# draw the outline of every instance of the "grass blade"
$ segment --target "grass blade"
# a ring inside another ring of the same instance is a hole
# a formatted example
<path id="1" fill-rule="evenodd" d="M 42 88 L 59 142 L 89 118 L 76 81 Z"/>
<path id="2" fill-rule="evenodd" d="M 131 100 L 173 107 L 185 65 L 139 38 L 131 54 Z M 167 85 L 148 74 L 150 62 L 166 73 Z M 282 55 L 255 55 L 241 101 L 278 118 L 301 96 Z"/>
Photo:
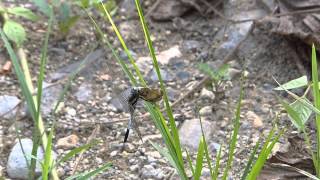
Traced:
<path id="1" fill-rule="evenodd" d="M 175 162 L 172 158 L 172 157 L 167 150 L 161 147 L 157 144 L 156 144 L 151 141 L 149 141 L 154 148 L 161 154 L 162 154 L 162 156 L 166 157 L 170 164 L 177 169 L 177 167 Z"/>
<path id="2" fill-rule="evenodd" d="M 216 157 L 215 163 L 215 167 L 213 175 L 214 175 L 212 179 L 215 180 L 217 180 L 219 174 L 220 162 L 221 158 L 222 146 L 221 148 L 220 146 L 219 151 Z"/>
<path id="3" fill-rule="evenodd" d="M 66 178 L 65 180 L 74 180 L 72 179 L 81 180 L 86 180 L 92 178 L 100 173 L 101 173 L 106 170 L 112 167 L 112 164 L 111 163 L 107 163 L 105 164 L 101 167 L 91 171 L 82 173 Z"/>
<path id="4" fill-rule="evenodd" d="M 103 40 L 103 44 L 106 44 L 109 49 L 111 50 L 113 55 L 117 61 L 118 62 L 125 73 L 130 80 L 132 85 L 136 86 L 138 84 L 132 73 L 127 66 L 119 56 L 117 51 L 114 49 L 109 41 L 104 35 L 101 29 L 93 18 L 90 14 L 85 8 L 84 10 L 87 14 L 89 17 L 91 21 L 95 27 L 96 30 L 102 39 Z"/>
<path id="5" fill-rule="evenodd" d="M 200 140 L 198 148 L 196 163 L 195 171 L 194 180 L 199 180 L 201 175 L 203 164 L 204 153 L 204 149 L 203 136 L 202 137 Z"/>
<path id="6" fill-rule="evenodd" d="M 275 143 L 278 142 L 279 138 L 281 137 L 285 130 L 286 129 L 282 129 L 279 133 L 279 134 L 274 137 L 275 131 L 275 127 L 273 127 L 269 133 L 269 134 L 263 147 L 258 157 L 249 174 L 246 179 L 256 179 L 264 165 L 267 159 L 267 158 L 271 152 L 272 148 L 273 148 Z M 273 137 L 273 141 L 272 139 Z"/>
<path id="7" fill-rule="evenodd" d="M 318 110 L 320 110 L 320 99 L 318 75 L 318 70 L 316 54 L 316 50 L 314 45 L 313 43 L 312 50 L 312 73 L 313 91 L 313 96 L 315 108 Z M 317 136 L 317 155 L 316 159 L 317 163 L 316 170 L 317 176 L 320 177 L 320 169 L 319 171 L 320 163 L 320 115 L 318 114 L 316 114 L 316 124 L 317 132 L 316 130 Z"/>
<path id="8" fill-rule="evenodd" d="M 204 147 L 205 154 L 207 162 L 210 172 L 211 179 L 212 178 L 214 177 L 214 174 L 212 166 L 210 157 L 208 149 L 208 147 L 205 136 L 202 124 L 201 116 L 199 116 L 201 131 L 203 139 Z"/>
<path id="9" fill-rule="evenodd" d="M 56 166 L 57 166 L 61 163 L 65 162 L 73 157 L 77 154 L 81 152 L 85 151 L 93 146 L 97 145 L 100 142 L 96 140 L 88 144 L 83 145 L 79 147 L 73 149 L 62 157 L 63 158 L 59 159 L 55 165 Z"/>
<path id="10" fill-rule="evenodd" d="M 257 152 L 260 145 L 260 137 L 259 139 L 256 143 L 254 148 L 251 154 L 250 155 L 249 159 L 246 166 L 242 176 L 241 179 L 241 180 L 245 180 L 251 168 L 252 164 L 255 159 L 255 156 Z"/>
<path id="11" fill-rule="evenodd" d="M 52 153 L 52 141 L 54 129 L 54 126 L 52 126 L 49 134 L 48 137 L 47 145 L 46 146 L 44 159 L 42 171 L 42 177 L 44 180 L 48 180 L 49 170 L 50 168 L 51 170 L 51 165 L 53 164 Z"/>
<path id="12" fill-rule="evenodd" d="M 193 177 L 195 177 L 195 172 L 194 168 L 192 164 L 192 160 L 186 148 L 185 151 L 187 156 L 187 160 L 192 173 Z"/>
<path id="13" fill-rule="evenodd" d="M 104 10 L 104 12 L 107 17 L 107 18 L 109 21 L 118 38 L 129 59 L 131 64 L 133 65 L 133 67 L 135 70 L 139 79 L 140 83 L 145 87 L 147 86 L 141 73 L 134 60 L 121 35 L 117 27 L 114 23 L 110 14 L 104 4 L 101 1 L 100 5 Z"/>
<path id="14" fill-rule="evenodd" d="M 233 160 L 234 153 L 236 145 L 238 132 L 239 132 L 240 124 L 240 116 L 241 102 L 243 98 L 243 88 L 241 83 L 240 94 L 240 98 L 239 96 L 238 104 L 236 110 L 234 124 L 234 129 L 231 140 L 228 154 L 229 154 L 227 163 L 226 167 L 224 171 L 223 178 L 221 179 L 225 180 L 227 179 L 228 173 L 230 168 L 231 168 Z"/>

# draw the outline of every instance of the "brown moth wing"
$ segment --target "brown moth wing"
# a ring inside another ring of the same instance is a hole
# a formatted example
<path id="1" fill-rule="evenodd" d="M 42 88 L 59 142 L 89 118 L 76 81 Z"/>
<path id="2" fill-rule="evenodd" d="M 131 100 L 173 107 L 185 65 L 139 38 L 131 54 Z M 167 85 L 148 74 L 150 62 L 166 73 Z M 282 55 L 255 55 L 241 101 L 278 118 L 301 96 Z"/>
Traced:
<path id="1" fill-rule="evenodd" d="M 161 89 L 153 88 L 143 88 L 145 87 L 141 88 L 139 94 L 142 99 L 146 101 L 153 102 L 153 103 L 161 100 L 163 95 L 163 93 Z"/>

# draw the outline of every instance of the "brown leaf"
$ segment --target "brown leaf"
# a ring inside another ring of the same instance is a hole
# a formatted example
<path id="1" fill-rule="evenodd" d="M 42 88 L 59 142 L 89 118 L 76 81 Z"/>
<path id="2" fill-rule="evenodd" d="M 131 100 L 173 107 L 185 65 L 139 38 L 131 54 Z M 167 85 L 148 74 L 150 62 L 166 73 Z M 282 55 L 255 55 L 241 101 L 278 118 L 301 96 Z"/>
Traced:
<path id="1" fill-rule="evenodd" d="M 284 144 L 280 144 L 280 145 L 277 151 L 273 153 L 273 154 L 267 161 L 258 178 L 258 179 L 262 180 L 267 179 L 289 179 L 306 178 L 306 176 L 299 173 L 295 170 L 284 165 L 287 165 L 303 170 L 312 174 L 315 174 L 315 170 L 311 156 L 308 152 L 307 146 L 306 145 L 304 139 L 297 136 L 293 136 L 288 138 L 288 142 Z M 275 164 L 285 164 L 282 166 Z"/>

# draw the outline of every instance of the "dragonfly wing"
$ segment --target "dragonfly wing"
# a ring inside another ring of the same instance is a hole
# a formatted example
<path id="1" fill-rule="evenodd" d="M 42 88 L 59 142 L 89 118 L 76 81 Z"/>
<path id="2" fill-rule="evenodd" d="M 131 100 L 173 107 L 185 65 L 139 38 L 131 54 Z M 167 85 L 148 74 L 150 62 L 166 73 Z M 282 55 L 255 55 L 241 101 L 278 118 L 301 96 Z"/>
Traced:
<path id="1" fill-rule="evenodd" d="M 122 104 L 123 108 L 126 112 L 133 113 L 136 107 L 136 105 L 139 99 L 139 94 L 133 88 L 129 88 L 122 92 L 119 96 L 120 103 Z"/>

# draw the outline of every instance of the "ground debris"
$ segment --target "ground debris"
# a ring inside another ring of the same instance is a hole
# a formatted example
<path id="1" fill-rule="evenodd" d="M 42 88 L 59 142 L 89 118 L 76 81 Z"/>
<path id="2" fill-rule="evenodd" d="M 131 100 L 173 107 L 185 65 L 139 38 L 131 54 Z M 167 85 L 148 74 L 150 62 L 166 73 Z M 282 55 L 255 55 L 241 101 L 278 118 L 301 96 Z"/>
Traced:
<path id="1" fill-rule="evenodd" d="M 303 170 L 312 174 L 315 174 L 315 167 L 314 169 L 311 156 L 308 152 L 304 139 L 301 138 L 296 135 L 288 138 L 288 142 L 284 144 L 280 144 L 278 149 L 268 160 L 260 174 L 259 179 L 293 179 L 305 178 L 307 177 L 297 171 L 296 168 Z"/>
<path id="2" fill-rule="evenodd" d="M 271 10 L 278 9 L 277 13 L 259 20 L 257 24 L 261 27 L 268 31 L 272 33 L 278 34 L 287 38 L 297 38 L 309 45 L 315 44 L 318 47 L 320 47 L 320 1 L 314 0 L 305 0 L 297 1 L 283 0 L 279 0 L 278 3 L 274 4 L 274 7 L 268 9 Z"/>
<path id="3" fill-rule="evenodd" d="M 180 17 L 184 15 L 189 12 L 193 9 L 197 11 L 201 14 L 204 15 L 210 12 L 210 7 L 209 9 L 208 4 L 212 5 L 212 6 L 216 7 L 221 4 L 221 1 L 217 1 L 195 0 L 157 0 L 161 2 L 155 4 L 154 11 L 151 12 L 151 16 L 154 20 L 161 21 L 171 20 L 177 17 Z"/>

